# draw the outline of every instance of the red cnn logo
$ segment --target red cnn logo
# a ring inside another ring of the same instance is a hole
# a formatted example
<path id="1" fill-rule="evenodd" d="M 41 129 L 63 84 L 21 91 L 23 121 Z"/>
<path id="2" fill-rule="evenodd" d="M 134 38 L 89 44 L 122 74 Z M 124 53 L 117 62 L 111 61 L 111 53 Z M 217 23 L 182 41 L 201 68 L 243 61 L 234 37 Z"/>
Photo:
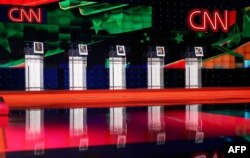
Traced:
<path id="1" fill-rule="evenodd" d="M 41 8 L 23 8 L 13 7 L 15 8 L 10 8 L 8 11 L 8 16 L 11 21 L 16 22 L 23 23 L 21 22 L 36 23 L 42 23 L 42 12 Z"/>
<path id="2" fill-rule="evenodd" d="M 221 13 L 220 11 L 216 10 L 215 10 L 211 13 L 206 9 L 200 10 L 202 9 L 194 9 L 190 11 L 187 18 L 188 22 L 188 25 L 191 30 L 199 32 L 207 32 L 209 28 L 214 32 L 218 32 L 220 28 L 223 32 L 228 32 L 230 27 L 236 23 L 236 11 L 231 11 L 225 10 Z M 197 19 L 199 19 L 199 22 L 197 22 Z"/>

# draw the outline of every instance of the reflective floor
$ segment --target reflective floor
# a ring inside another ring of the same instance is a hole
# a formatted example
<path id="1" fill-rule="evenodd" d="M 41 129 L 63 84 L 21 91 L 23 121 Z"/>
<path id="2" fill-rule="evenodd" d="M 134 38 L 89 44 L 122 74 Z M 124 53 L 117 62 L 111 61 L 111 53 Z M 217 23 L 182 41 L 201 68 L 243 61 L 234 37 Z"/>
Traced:
<path id="1" fill-rule="evenodd" d="M 130 108 L 88 109 L 47 109 L 19 110 L 11 111 L 9 117 L 0 116 L 0 158 L 15 157 L 55 157 L 59 158 L 64 157 L 115 157 L 130 157 L 195 157 L 199 158 L 214 157 L 223 157 L 223 142 L 243 141 L 242 142 L 250 141 L 250 105 L 246 104 L 206 105 L 194 104 L 196 105 L 187 105 L 166 107 L 162 106 L 150 106 Z"/>

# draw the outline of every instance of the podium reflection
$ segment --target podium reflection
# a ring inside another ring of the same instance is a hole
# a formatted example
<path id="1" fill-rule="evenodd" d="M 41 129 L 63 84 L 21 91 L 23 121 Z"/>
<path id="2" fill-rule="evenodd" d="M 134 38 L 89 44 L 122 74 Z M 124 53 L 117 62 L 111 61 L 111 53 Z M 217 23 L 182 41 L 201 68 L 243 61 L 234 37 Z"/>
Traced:
<path id="1" fill-rule="evenodd" d="M 204 137 L 204 132 L 202 130 L 202 123 L 201 114 L 202 105 L 198 104 L 194 104 L 190 105 L 186 105 L 186 119 L 185 126 L 187 131 L 188 129 L 188 138 L 193 139 L 195 139 L 195 143 L 200 144 L 198 143 L 203 143 Z"/>
<path id="2" fill-rule="evenodd" d="M 70 109 L 70 126 L 69 124 L 70 128 L 70 136 L 72 145 L 77 145 L 77 143 L 79 147 L 79 151 L 83 151 L 88 150 L 89 142 L 87 124 L 87 108 L 78 108 L 74 109 Z"/>
<path id="3" fill-rule="evenodd" d="M 150 135 L 150 136 L 152 140 L 157 142 L 157 145 L 161 145 L 165 144 L 166 138 L 165 126 L 164 115 L 164 107 L 162 106 L 149 106 L 148 109 L 148 128 Z"/>
<path id="4" fill-rule="evenodd" d="M 126 108 L 122 107 L 116 107 L 114 108 L 110 108 L 109 127 L 110 133 L 113 138 L 117 141 L 117 148 L 125 148 L 126 142 L 127 136 L 126 138 L 127 132 L 127 122 Z"/>
<path id="5" fill-rule="evenodd" d="M 45 147 L 44 140 L 44 111 L 39 109 L 34 109 L 30 110 L 26 110 L 26 120 L 25 133 L 27 146 L 34 149 L 34 155 L 43 155 L 44 153 L 44 145 Z"/>

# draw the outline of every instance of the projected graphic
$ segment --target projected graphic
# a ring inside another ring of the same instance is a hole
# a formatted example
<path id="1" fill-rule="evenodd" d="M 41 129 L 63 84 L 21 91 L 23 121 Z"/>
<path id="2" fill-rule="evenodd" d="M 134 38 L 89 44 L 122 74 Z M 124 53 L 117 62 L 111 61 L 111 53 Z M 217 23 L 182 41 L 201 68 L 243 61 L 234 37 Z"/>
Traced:
<path id="1" fill-rule="evenodd" d="M 132 64 L 144 64 L 142 59 L 145 55 L 147 46 L 165 45 L 169 45 L 169 56 L 165 68 L 168 68 L 170 64 L 172 68 L 184 68 L 183 59 L 183 54 L 187 45 L 200 45 L 205 46 L 206 50 L 203 54 L 203 68 L 212 69 L 227 69 L 244 68 L 244 61 L 250 60 L 250 28 L 250 11 L 249 6 L 233 9 L 220 9 L 219 7 L 214 9 L 195 7 L 180 8 L 180 13 L 174 12 L 172 7 L 162 8 L 163 12 L 159 12 L 154 5 L 149 3 L 144 5 L 138 4 L 114 3 L 76 0 L 50 0 L 36 1 L 32 0 L 16 1 L 8 1 L 4 0 L 0 2 L 1 15 L 0 20 L 0 68 L 17 67 L 24 67 L 24 57 L 23 53 L 24 41 L 43 41 L 45 58 L 54 67 L 58 67 L 61 65 L 67 65 L 64 57 L 71 42 L 81 43 L 88 46 L 87 52 L 78 50 L 82 54 L 94 54 L 89 56 L 89 65 L 96 66 L 104 65 L 106 60 L 104 59 L 110 45 L 126 45 L 129 49 L 128 61 L 132 61 Z M 206 21 L 209 21 L 206 26 L 207 31 L 201 31 L 190 28 L 194 26 L 201 28 Z M 158 49 L 159 56 L 164 56 L 164 49 Z M 195 19 L 204 17 L 200 24 Z M 226 16 L 231 18 L 228 22 Z M 173 14 L 167 11 L 173 10 Z M 97 60 L 97 56 L 103 61 Z M 57 60 L 52 60 L 55 56 Z"/>
<path id="2" fill-rule="evenodd" d="M 17 4 L 18 5 L 23 5 L 26 7 L 5 7 L 6 13 L 6 17 L 1 16 L 0 21 L 0 57 L 5 60 L 0 62 L 0 67 L 18 67 L 24 64 L 23 54 L 19 53 L 17 55 L 13 55 L 11 59 L 7 55 L 15 53 L 23 51 L 23 41 L 45 41 L 45 58 L 57 55 L 58 57 L 58 62 L 65 62 L 60 58 L 64 55 L 59 55 L 66 52 L 68 43 L 76 41 L 89 45 L 98 45 L 102 46 L 104 42 L 113 39 L 120 40 L 120 35 L 128 33 L 135 32 L 152 27 L 152 7 L 144 5 L 115 4 L 73 0 L 66 0 L 58 2 L 56 0 L 52 1 L 35 2 L 31 1 L 24 1 Z M 40 8 L 40 4 L 46 4 Z M 39 8 L 33 8 L 33 6 L 37 6 Z M 0 4 L 6 4 L 7 2 Z"/>

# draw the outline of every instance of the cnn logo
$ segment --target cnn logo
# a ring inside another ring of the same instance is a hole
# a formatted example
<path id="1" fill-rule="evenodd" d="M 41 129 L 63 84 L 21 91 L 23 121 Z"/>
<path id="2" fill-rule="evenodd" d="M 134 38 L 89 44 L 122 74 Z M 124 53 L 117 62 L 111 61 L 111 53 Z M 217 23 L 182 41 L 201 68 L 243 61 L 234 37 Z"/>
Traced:
<path id="1" fill-rule="evenodd" d="M 8 10 L 8 17 L 12 22 L 23 23 L 21 22 L 36 23 L 42 23 L 42 13 L 43 13 L 41 8 L 26 8 L 20 7 L 22 8 L 17 7 L 13 7 Z"/>
<path id="2" fill-rule="evenodd" d="M 191 30 L 199 32 L 207 32 L 209 29 L 214 32 L 219 32 L 217 31 L 221 30 L 224 32 L 228 32 L 230 27 L 236 23 L 236 11 L 232 11 L 224 10 L 221 12 L 219 10 L 215 10 L 212 12 L 211 12 L 206 9 L 192 9 L 188 14 L 187 20 L 188 26 Z"/>

